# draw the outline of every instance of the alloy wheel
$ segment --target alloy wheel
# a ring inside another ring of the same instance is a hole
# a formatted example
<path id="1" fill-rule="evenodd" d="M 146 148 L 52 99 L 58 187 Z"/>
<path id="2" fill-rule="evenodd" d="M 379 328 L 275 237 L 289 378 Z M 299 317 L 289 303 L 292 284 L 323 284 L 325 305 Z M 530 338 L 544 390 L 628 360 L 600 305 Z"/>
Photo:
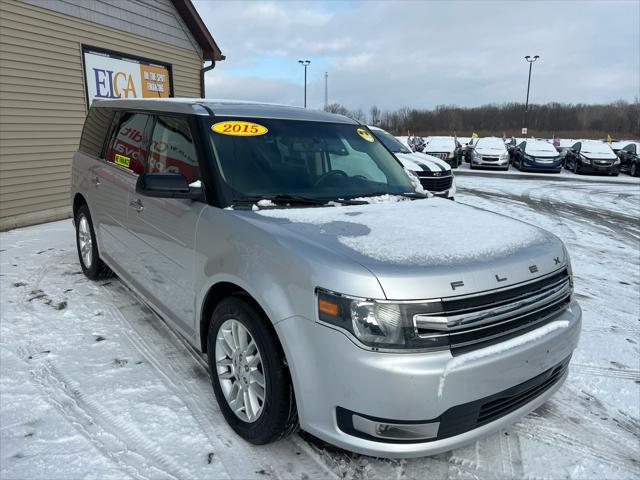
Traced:
<path id="1" fill-rule="evenodd" d="M 228 319 L 221 325 L 216 337 L 215 352 L 215 362 L 219 383 L 228 405 L 238 418 L 249 423 L 255 422 L 260 416 L 264 408 L 266 393 L 266 385 L 262 358 L 256 342 L 248 330 L 240 321 L 233 319 Z"/>
<path id="2" fill-rule="evenodd" d="M 83 263 L 87 269 L 91 268 L 92 264 L 92 238 L 89 224 L 88 220 L 86 216 L 82 215 L 80 218 L 78 228 L 78 236 L 80 251 Z"/>

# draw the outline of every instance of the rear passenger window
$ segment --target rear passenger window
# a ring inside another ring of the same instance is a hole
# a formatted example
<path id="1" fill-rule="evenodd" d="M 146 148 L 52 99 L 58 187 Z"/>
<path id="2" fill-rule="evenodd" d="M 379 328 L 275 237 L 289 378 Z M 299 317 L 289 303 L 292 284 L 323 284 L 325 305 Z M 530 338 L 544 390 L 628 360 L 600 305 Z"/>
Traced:
<path id="1" fill-rule="evenodd" d="M 105 156 L 106 161 L 128 169 L 137 174 L 142 174 L 144 170 L 148 140 L 146 132 L 149 115 L 126 112 L 121 114 L 114 131 Z"/>
<path id="2" fill-rule="evenodd" d="M 113 110 L 102 108 L 91 108 L 87 116 L 82 133 L 79 147 L 79 151 L 96 158 L 101 156 L 103 147 L 110 128 L 114 113 Z"/>
<path id="3" fill-rule="evenodd" d="M 182 117 L 164 116 L 157 116 L 151 140 L 148 167 L 147 171 L 151 173 L 161 172 L 179 173 L 185 176 L 190 184 L 201 179 L 196 151 L 188 120 Z"/>

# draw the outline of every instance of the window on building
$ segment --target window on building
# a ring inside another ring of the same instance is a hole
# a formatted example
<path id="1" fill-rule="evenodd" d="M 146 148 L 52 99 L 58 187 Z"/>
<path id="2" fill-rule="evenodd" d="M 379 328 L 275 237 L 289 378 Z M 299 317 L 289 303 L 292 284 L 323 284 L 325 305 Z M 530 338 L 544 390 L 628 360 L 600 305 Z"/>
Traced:
<path id="1" fill-rule="evenodd" d="M 200 174 L 197 154 L 189 123 L 186 118 L 169 116 L 158 116 L 152 134 L 147 172 L 162 172 L 179 173 L 185 176 L 189 184 L 200 180 Z"/>

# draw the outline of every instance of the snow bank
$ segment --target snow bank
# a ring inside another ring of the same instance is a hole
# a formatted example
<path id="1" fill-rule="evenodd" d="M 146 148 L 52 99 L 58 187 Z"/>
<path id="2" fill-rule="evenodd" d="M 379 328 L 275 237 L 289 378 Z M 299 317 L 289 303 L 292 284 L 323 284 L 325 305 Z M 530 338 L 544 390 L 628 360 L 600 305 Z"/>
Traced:
<path id="1" fill-rule="evenodd" d="M 330 227 L 320 230 L 327 235 L 331 225 L 337 222 L 341 225 L 338 241 L 363 255 L 380 261 L 408 265 L 444 265 L 473 260 L 486 261 L 513 253 L 518 250 L 546 240 L 548 236 L 544 231 L 527 224 L 485 211 L 439 198 L 430 198 L 422 200 L 355 206 L 266 210 L 255 212 L 262 216 L 277 219 L 284 219 L 294 223 L 310 224 Z"/>
<path id="2" fill-rule="evenodd" d="M 555 330 L 568 327 L 569 321 L 554 321 L 537 329 L 501 343 L 454 357 L 448 361 L 441 375 L 438 388 L 438 399 L 442 398 L 445 380 L 448 374 L 468 363 L 490 356 L 505 352 L 534 341 L 542 337 Z"/>

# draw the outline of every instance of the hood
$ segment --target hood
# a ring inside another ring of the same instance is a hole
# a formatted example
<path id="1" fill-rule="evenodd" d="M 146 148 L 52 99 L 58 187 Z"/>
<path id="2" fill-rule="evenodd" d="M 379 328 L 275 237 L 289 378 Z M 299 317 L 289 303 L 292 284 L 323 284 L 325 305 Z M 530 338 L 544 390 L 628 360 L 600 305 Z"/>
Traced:
<path id="1" fill-rule="evenodd" d="M 405 153 L 396 153 L 395 155 L 401 162 L 405 168 L 415 172 L 425 171 L 449 173 L 451 172 L 451 167 L 446 162 L 428 154 L 418 153 L 413 153 L 409 154 Z"/>
<path id="2" fill-rule="evenodd" d="M 351 206 L 293 209 L 269 209 L 246 213 L 269 223 L 270 231 L 274 225 L 298 237 L 304 247 L 305 243 L 350 259 L 372 272 L 377 278 L 388 299 L 403 300 L 458 296 L 502 287 L 529 280 L 561 268 L 566 262 L 563 246 L 557 237 L 532 225 L 480 209 L 437 198 L 421 200 Z M 325 284 L 330 284 L 331 279 L 324 279 Z M 307 254 L 315 249 L 309 247 Z"/>
<path id="3" fill-rule="evenodd" d="M 589 159 L 613 160 L 617 159 L 617 156 L 613 151 L 609 152 L 595 152 L 581 151 L 580 153 L 584 156 Z"/>
<path id="4" fill-rule="evenodd" d="M 476 145 L 475 150 L 478 154 L 483 155 L 498 156 L 503 155 L 507 153 L 506 147 L 497 147 L 490 145 L 489 146 Z"/>

